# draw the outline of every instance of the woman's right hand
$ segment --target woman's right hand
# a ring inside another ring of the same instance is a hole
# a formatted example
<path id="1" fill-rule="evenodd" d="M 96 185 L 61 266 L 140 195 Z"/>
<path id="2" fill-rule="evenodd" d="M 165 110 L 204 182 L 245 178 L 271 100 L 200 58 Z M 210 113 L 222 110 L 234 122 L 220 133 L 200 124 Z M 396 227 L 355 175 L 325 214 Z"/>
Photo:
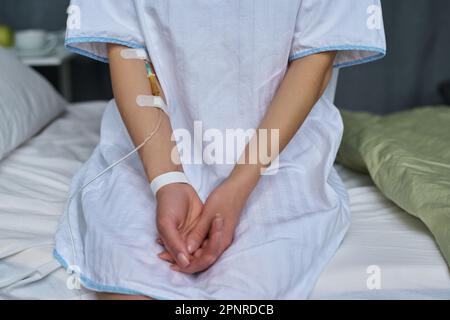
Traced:
<path id="1" fill-rule="evenodd" d="M 203 204 L 194 188 L 188 184 L 175 183 L 164 186 L 158 191 L 156 196 L 157 200 L 157 227 L 162 244 L 170 254 L 170 257 L 166 254 L 158 255 L 161 259 L 177 263 L 181 268 L 185 268 L 190 265 L 191 256 L 187 250 L 186 239 L 187 236 L 197 222 L 202 212 Z"/>

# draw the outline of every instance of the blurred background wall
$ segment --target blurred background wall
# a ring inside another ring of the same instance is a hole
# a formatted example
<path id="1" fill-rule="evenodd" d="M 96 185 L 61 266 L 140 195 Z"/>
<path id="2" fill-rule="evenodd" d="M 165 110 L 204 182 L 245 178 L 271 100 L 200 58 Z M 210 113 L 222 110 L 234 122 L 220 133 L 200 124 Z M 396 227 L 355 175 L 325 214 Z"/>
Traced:
<path id="1" fill-rule="evenodd" d="M 66 20 L 66 16 L 65 12 L 70 0 L 0 0 L 0 23 L 6 24 L 17 30 L 32 28 L 43 28 L 54 31 L 64 28 Z"/>
<path id="2" fill-rule="evenodd" d="M 354 110 L 364 110 L 379 113 L 387 113 L 406 109 L 421 105 L 438 104 L 443 103 L 437 88 L 439 83 L 450 78 L 450 0 L 382 0 L 388 44 L 388 56 L 382 61 L 341 70 L 336 102 L 339 107 Z M 0 0 L 0 24 L 8 24 L 16 30 L 31 28 L 42 28 L 50 30 L 64 29 L 66 17 L 65 11 L 69 0 Z M 106 65 L 80 57 L 73 61 L 73 89 L 76 101 L 99 99 L 108 99 L 112 96 L 109 82 L 108 69 Z M 51 79 L 53 75 L 51 70 L 39 70 Z"/>
<path id="3" fill-rule="evenodd" d="M 386 113 L 410 108 L 414 106 L 443 103 L 442 99 L 437 89 L 439 83 L 450 78 L 450 1 L 446 0 L 382 0 L 387 40 L 388 52 L 387 57 L 381 61 L 351 68 L 343 69 L 341 74 L 336 103 L 340 107 L 356 110 L 368 110 L 381 113 Z"/>

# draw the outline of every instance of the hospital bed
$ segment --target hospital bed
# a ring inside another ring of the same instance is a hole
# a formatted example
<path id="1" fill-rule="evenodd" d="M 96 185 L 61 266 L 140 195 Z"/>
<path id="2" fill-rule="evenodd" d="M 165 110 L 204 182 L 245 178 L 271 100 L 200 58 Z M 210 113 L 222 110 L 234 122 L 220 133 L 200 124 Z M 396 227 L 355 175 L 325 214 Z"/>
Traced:
<path id="1" fill-rule="evenodd" d="M 63 211 L 71 178 L 84 161 L 89 157 L 99 138 L 100 122 L 106 102 L 90 102 L 69 106 L 64 114 L 56 119 L 38 134 L 0 161 L 0 299 L 93 299 L 94 295 L 84 290 L 80 296 L 77 291 L 68 289 L 69 276 L 53 257 L 54 235 L 59 217 Z M 407 214 L 383 196 L 373 184 L 368 176 L 355 173 L 336 165 L 349 192 L 352 215 L 352 225 L 340 248 L 319 279 L 311 295 L 311 299 L 450 299 L 450 275 L 449 270 L 432 237 L 421 221 Z"/>

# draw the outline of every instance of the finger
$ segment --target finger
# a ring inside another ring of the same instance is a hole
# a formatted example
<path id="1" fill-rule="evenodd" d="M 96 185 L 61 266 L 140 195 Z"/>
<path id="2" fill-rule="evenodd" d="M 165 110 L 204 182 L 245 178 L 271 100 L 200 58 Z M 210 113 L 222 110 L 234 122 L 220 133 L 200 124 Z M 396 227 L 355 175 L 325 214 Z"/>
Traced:
<path id="1" fill-rule="evenodd" d="M 159 236 L 156 240 L 156 243 L 162 246 L 164 246 L 164 243 L 160 237 Z"/>
<path id="2" fill-rule="evenodd" d="M 181 272 L 181 269 L 177 266 L 179 265 L 173 264 L 169 266 L 171 267 L 170 268 L 175 271 L 180 272 Z"/>
<path id="3" fill-rule="evenodd" d="M 182 231 L 182 234 L 187 236 L 197 224 L 200 219 L 201 215 L 202 207 L 199 206 L 195 204 L 191 204 L 190 208 L 185 220 L 183 222 L 179 229 L 180 230 Z"/>
<path id="4" fill-rule="evenodd" d="M 198 223 L 201 217 L 199 214 L 198 216 L 191 220 L 186 222 L 185 226 L 183 228 L 183 233 L 187 235 L 191 232 Z M 192 213 L 190 213 L 190 215 L 195 215 Z"/>
<path id="5" fill-rule="evenodd" d="M 163 241 L 166 248 L 175 260 L 180 267 L 185 268 L 190 264 L 189 257 L 185 243 L 183 240 L 179 230 L 178 230 L 176 225 L 170 223 L 163 226 L 160 231 L 161 237 Z"/>
<path id="6" fill-rule="evenodd" d="M 180 272 L 191 274 L 206 270 L 215 263 L 225 249 L 226 247 L 223 240 L 224 221 L 222 217 L 218 216 L 219 217 L 214 218 L 209 234 L 208 244 L 203 248 L 200 256 L 192 260 L 189 266 L 180 268 Z"/>
<path id="7" fill-rule="evenodd" d="M 168 251 L 164 251 L 160 253 L 159 252 L 158 257 L 161 259 L 168 262 L 172 263 L 172 264 L 176 262 L 173 257 L 172 257 Z"/>
<path id="8" fill-rule="evenodd" d="M 212 222 L 210 216 L 206 214 L 203 214 L 188 235 L 186 240 L 188 252 L 191 253 L 195 252 L 201 245 L 204 241 L 208 234 Z"/>
<path id="9" fill-rule="evenodd" d="M 204 250 L 201 248 L 197 250 L 193 255 L 194 258 L 200 258 Z"/>
<path id="10" fill-rule="evenodd" d="M 205 240 L 200 248 L 198 249 L 193 253 L 192 252 L 192 257 L 195 258 L 199 258 L 201 255 L 205 246 L 208 241 L 206 240 Z"/>

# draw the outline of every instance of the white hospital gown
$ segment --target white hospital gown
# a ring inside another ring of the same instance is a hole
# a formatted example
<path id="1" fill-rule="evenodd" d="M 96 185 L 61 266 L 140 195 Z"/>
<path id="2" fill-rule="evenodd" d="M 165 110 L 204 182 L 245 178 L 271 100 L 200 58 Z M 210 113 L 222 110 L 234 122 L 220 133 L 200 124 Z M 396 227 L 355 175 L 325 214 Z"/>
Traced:
<path id="1" fill-rule="evenodd" d="M 345 188 L 333 167 L 343 130 L 340 114 L 333 104 L 335 82 L 333 80 L 300 129 L 279 158 L 279 171 L 275 174 L 262 177 L 244 209 L 231 246 L 210 269 L 196 275 L 187 275 L 175 272 L 156 256 L 162 249 L 156 242 L 155 201 L 138 155 L 111 170 L 76 196 L 61 219 L 56 236 L 55 257 L 66 267 L 75 265 L 81 273 L 82 284 L 90 290 L 130 294 L 142 294 L 161 299 L 294 299 L 307 298 L 320 274 L 339 246 L 349 226 L 350 215 Z M 66 43 L 73 51 L 107 63 L 107 43 L 117 43 L 133 48 L 145 48 L 153 62 L 167 98 L 169 115 L 173 129 L 185 129 L 194 135 L 194 121 L 201 121 L 204 130 L 250 129 L 257 128 L 283 77 L 290 61 L 323 51 L 338 50 L 334 69 L 378 59 L 385 55 L 385 42 L 380 2 L 376 0 L 232 0 L 224 1 L 188 0 L 137 0 L 133 1 L 91 0 L 72 0 Z M 90 158 L 74 177 L 70 191 L 73 196 L 79 187 L 134 148 L 113 99 L 105 111 L 101 128 L 101 140 Z M 183 156 L 183 167 L 188 178 L 203 200 L 232 170 L 233 164 L 189 163 Z M 72 252 L 70 230 L 73 235 L 76 256 Z"/>

